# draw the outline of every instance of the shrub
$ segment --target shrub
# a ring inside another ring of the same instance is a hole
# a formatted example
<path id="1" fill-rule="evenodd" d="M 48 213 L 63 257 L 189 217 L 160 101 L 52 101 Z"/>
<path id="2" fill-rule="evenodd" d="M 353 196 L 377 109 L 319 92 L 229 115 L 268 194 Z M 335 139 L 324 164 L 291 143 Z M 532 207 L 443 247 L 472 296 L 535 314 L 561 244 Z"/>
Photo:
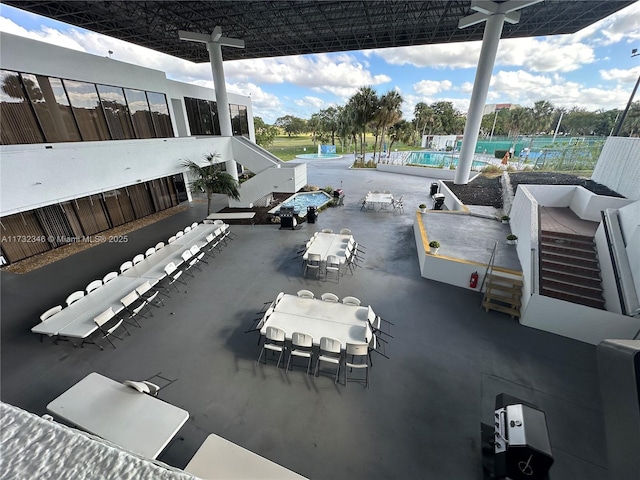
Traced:
<path id="1" fill-rule="evenodd" d="M 517 240 L 518 238 L 517 236 L 513 234 L 508 234 L 510 235 L 507 235 L 506 239 L 509 240 Z"/>
<path id="2" fill-rule="evenodd" d="M 440 248 L 440 243 L 437 241 L 432 241 L 429 243 L 429 247 L 434 248 Z"/>
<path id="3" fill-rule="evenodd" d="M 503 215 L 501 218 L 502 221 L 509 221 L 510 219 L 511 218 L 507 215 Z"/>
<path id="4" fill-rule="evenodd" d="M 331 195 L 332 193 L 333 195 L 334 188 L 331 186 L 327 186 L 321 189 L 323 190 L 323 191 Z"/>
<path id="5" fill-rule="evenodd" d="M 419 207 L 421 209 L 425 209 L 428 207 L 424 204 L 420 204 Z"/>
<path id="6" fill-rule="evenodd" d="M 502 170 L 499 166 L 495 165 L 489 165 L 485 167 L 480 171 L 484 174 L 493 174 L 502 172 Z"/>

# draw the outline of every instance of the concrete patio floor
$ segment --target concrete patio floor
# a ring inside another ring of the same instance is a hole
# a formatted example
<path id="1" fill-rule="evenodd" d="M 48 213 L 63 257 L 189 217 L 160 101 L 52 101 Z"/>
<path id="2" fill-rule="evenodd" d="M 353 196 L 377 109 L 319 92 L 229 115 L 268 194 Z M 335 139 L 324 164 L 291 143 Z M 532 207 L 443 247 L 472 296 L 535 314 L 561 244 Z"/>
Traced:
<path id="1" fill-rule="evenodd" d="M 93 370 L 116 380 L 145 379 L 157 373 L 177 381 L 160 391 L 159 397 L 190 412 L 190 418 L 159 459 L 182 469 L 210 432 L 214 433 L 312 479 L 481 479 L 480 421 L 490 422 L 496 394 L 504 392 L 537 405 L 546 412 L 555 463 L 550 473 L 553 479 L 601 480 L 608 477 L 595 347 L 520 325 L 503 314 L 480 310 L 481 294 L 421 278 L 412 228 L 416 205 L 427 202 L 431 179 L 364 170 L 349 170 L 350 158 L 308 161 L 308 183 L 345 189 L 345 207 L 323 210 L 316 224 L 303 224 L 299 230 L 279 230 L 277 226 L 231 226 L 239 236 L 159 309 L 121 341 L 102 351 L 92 345 L 75 349 L 65 341 L 57 345 L 30 332 L 42 312 L 134 256 L 205 215 L 205 204 L 193 202 L 188 210 L 127 235 L 127 243 L 105 243 L 24 275 L 1 273 L 1 400 L 40 415 L 45 413 L 47 404 Z M 334 385 L 331 374 L 309 379 L 300 367 L 287 375 L 272 362 L 257 366 L 257 334 L 244 334 L 258 310 L 281 291 L 293 293 L 300 289 L 356 296 L 394 324 L 386 358 L 374 355 L 370 389 L 358 384 Z M 293 259 L 297 250 L 316 230 L 348 227 L 367 252 L 362 268 L 334 283 L 302 278 L 300 259 Z M 391 190 L 396 197 L 405 194 L 405 214 L 360 211 L 359 199 L 372 189 Z"/>

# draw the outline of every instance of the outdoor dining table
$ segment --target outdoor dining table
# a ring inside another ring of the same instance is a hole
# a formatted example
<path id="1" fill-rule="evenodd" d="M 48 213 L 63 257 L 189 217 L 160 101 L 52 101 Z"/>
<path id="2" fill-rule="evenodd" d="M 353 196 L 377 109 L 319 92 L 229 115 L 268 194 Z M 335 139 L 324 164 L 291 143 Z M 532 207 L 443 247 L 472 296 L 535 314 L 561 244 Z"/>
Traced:
<path id="1" fill-rule="evenodd" d="M 121 275 L 81 298 L 50 318 L 32 328 L 31 332 L 46 335 L 54 335 L 84 339 L 89 337 L 98 328 L 94 321 L 95 317 L 110 307 L 117 313 L 124 308 L 120 300 L 145 282 L 146 279 L 125 277 Z"/>
<path id="2" fill-rule="evenodd" d="M 150 395 L 141 393 L 134 389 L 97 373 L 92 372 L 46 406 L 48 412 L 84 430 L 116 444 L 123 448 L 148 458 L 155 459 L 189 418 L 189 412 Z"/>
<path id="3" fill-rule="evenodd" d="M 318 235 L 311 239 L 311 244 L 304 254 L 302 259 L 307 261 L 309 254 L 318 254 L 321 258 L 321 262 L 326 262 L 328 256 L 332 255 L 337 256 L 341 264 L 346 263 L 346 251 L 349 240 L 353 237 L 350 235 L 327 233 L 318 233 Z"/>
<path id="4" fill-rule="evenodd" d="M 344 347 L 346 343 L 357 344 L 368 344 L 372 336 L 372 332 L 367 321 L 369 307 L 356 306 L 324 301 L 317 299 L 302 298 L 295 295 L 285 294 L 277 304 L 272 313 L 259 331 L 264 335 L 268 326 L 273 326 L 283 329 L 286 333 L 286 339 L 291 340 L 293 332 L 301 332 L 312 335 L 314 345 L 319 345 L 321 337 L 330 337 L 339 340 Z"/>
<path id="5" fill-rule="evenodd" d="M 376 193 L 368 192 L 365 198 L 365 204 L 374 206 L 378 204 L 381 209 L 386 209 L 388 205 L 391 205 L 393 201 L 393 197 L 391 193 Z"/>

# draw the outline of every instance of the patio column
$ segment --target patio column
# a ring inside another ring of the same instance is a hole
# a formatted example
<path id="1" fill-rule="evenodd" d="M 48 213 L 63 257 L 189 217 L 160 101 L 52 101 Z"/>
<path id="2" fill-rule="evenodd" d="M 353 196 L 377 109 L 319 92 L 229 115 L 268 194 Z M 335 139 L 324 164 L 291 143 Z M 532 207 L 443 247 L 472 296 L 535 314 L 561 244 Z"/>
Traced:
<path id="1" fill-rule="evenodd" d="M 237 48 L 244 48 L 244 41 L 240 40 L 223 37 L 221 31 L 221 27 L 216 26 L 210 35 L 195 33 L 191 32 L 179 31 L 179 39 L 184 40 L 205 43 L 208 49 L 216 98 L 218 116 L 220 124 L 221 136 L 226 137 L 232 137 L 233 133 L 230 112 L 223 66 L 222 46 L 229 46 Z M 226 170 L 236 181 L 238 178 L 236 160 L 232 158 L 225 161 Z"/>
<path id="2" fill-rule="evenodd" d="M 490 0 L 474 0 L 471 4 L 471 9 L 477 12 L 460 20 L 458 28 L 464 28 L 485 21 L 485 27 L 480 55 L 470 102 L 454 184 L 464 184 L 468 183 L 485 104 L 500 38 L 505 21 L 514 24 L 519 22 L 520 14 L 517 10 L 542 1 L 538 0 L 523 1 L 510 0 L 503 3 L 496 3 Z"/>

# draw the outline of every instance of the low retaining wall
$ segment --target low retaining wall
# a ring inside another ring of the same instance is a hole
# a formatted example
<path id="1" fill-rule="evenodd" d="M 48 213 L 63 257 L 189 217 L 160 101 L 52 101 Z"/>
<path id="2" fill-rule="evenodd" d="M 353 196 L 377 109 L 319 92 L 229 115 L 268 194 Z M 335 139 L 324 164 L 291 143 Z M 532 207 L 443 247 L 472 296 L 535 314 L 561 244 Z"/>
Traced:
<path id="1" fill-rule="evenodd" d="M 381 164 L 377 164 L 376 169 L 382 171 L 401 174 L 419 176 L 436 179 L 450 180 L 454 180 L 456 172 L 455 170 L 440 168 L 435 168 L 399 165 Z"/>

